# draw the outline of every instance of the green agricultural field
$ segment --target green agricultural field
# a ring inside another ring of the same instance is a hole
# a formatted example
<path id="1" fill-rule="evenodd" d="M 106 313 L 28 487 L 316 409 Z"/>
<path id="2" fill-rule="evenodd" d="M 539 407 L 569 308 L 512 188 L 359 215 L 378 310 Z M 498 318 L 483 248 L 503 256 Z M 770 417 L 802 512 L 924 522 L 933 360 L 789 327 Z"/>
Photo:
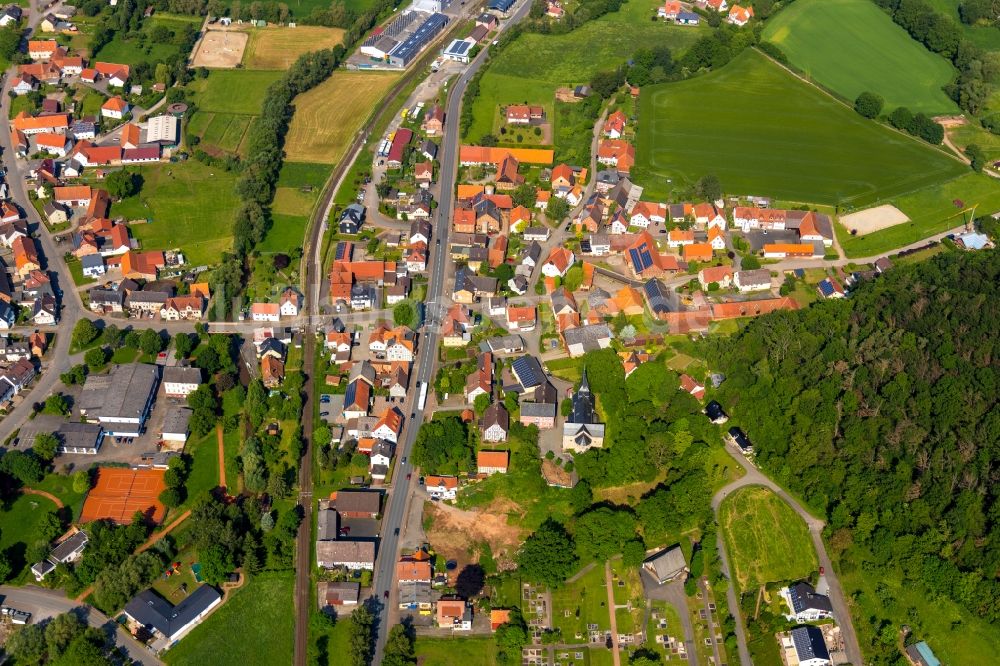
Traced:
<path id="1" fill-rule="evenodd" d="M 252 115 L 259 115 L 268 86 L 284 74 L 279 71 L 258 71 L 235 69 L 237 70 L 211 70 L 208 78 L 196 78 L 186 87 L 194 92 L 194 100 L 200 110 L 221 113 Z"/>
<path id="2" fill-rule="evenodd" d="M 780 46 L 794 66 L 821 84 L 851 101 L 864 91 L 876 92 L 885 99 L 887 111 L 901 105 L 930 114 L 958 112 L 957 105 L 940 89 L 952 80 L 955 69 L 944 58 L 929 51 L 909 35 L 870 0 L 799 0 L 768 21 L 763 38 Z M 829 39 L 830 29 L 836 27 L 837 39 Z"/>
<path id="3" fill-rule="evenodd" d="M 968 214 L 962 215 L 960 209 L 955 206 L 954 201 L 961 200 L 967 209 L 977 204 L 976 217 L 1000 211 L 1000 182 L 984 175 L 968 173 L 962 177 L 888 201 L 901 210 L 911 221 L 862 236 L 851 237 L 841 225 L 835 225 L 841 245 L 848 257 L 869 257 L 917 242 L 925 238 L 963 225 L 968 218 Z"/>
<path id="4" fill-rule="evenodd" d="M 163 655 L 164 662 L 171 665 L 204 664 L 206 654 L 212 654 L 212 663 L 217 666 L 284 663 L 293 652 L 294 615 L 293 600 L 294 577 L 290 571 L 276 574 L 264 574 L 253 577 L 242 587 L 232 593 L 228 601 L 214 612 L 178 644 Z M 266 618 L 267 624 L 266 631 L 252 622 L 248 622 L 248 618 Z"/>
<path id="5" fill-rule="evenodd" d="M 499 107 L 512 103 L 543 104 L 551 118 L 556 89 L 587 83 L 595 72 L 615 68 L 624 63 L 638 48 L 668 45 L 677 57 L 699 37 L 707 33 L 707 27 L 696 28 L 676 26 L 649 20 L 660 3 L 650 0 L 630 0 L 618 11 L 589 22 L 565 35 L 523 34 L 491 60 L 480 82 L 480 92 L 474 104 L 474 119 L 466 138 L 474 140 L 497 129 Z M 628 34 L 627 39 L 608 38 L 615 34 Z M 557 118 L 555 130 L 557 138 L 559 131 Z"/>
<path id="6" fill-rule="evenodd" d="M 719 518 L 725 539 L 729 560 L 733 565 L 736 581 L 741 591 L 751 590 L 765 583 L 793 580 L 805 577 L 817 569 L 817 559 L 806 525 L 790 506 L 770 490 L 762 487 L 747 487 L 737 491 L 723 501 Z"/>
<path id="7" fill-rule="evenodd" d="M 233 212 L 239 203 L 234 190 L 236 175 L 193 160 L 185 162 L 141 167 L 139 171 L 145 181 L 140 194 L 112 205 L 114 215 L 134 219 L 151 219 L 149 223 L 131 225 L 131 232 L 147 250 L 180 248 L 191 265 L 210 265 L 218 262 L 223 251 L 229 250 L 231 245 Z"/>
<path id="8" fill-rule="evenodd" d="M 717 174 L 726 193 L 766 195 L 790 201 L 861 206 L 931 186 L 964 173 L 967 167 L 940 151 L 862 117 L 827 94 L 798 79 L 755 51 L 747 51 L 719 71 L 681 82 L 645 87 L 640 97 L 636 168 L 632 175 L 650 196 L 670 197 L 670 179 L 688 186 L 705 174 Z M 706 104 L 705 99 L 721 100 L 725 103 Z"/>
<path id="9" fill-rule="evenodd" d="M 105 61 L 133 65 L 145 62 L 153 64 L 164 61 L 180 51 L 180 46 L 171 41 L 157 42 L 148 38 L 150 30 L 156 26 L 165 26 L 177 34 L 187 25 L 191 25 L 196 31 L 200 26 L 202 17 L 170 14 L 157 14 L 144 22 L 142 27 L 143 39 L 124 39 L 121 34 L 116 34 L 113 39 L 99 50 L 93 58 Z"/>

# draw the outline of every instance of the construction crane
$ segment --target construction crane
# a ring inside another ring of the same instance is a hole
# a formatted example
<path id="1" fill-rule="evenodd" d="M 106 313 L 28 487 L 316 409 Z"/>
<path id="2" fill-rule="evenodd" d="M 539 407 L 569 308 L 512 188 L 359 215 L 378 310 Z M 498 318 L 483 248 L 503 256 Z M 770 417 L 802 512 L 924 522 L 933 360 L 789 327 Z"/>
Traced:
<path id="1" fill-rule="evenodd" d="M 970 207 L 966 207 L 964 202 L 959 199 L 955 199 L 953 202 L 955 206 L 961 209 L 956 213 L 949 217 L 944 221 L 948 221 L 961 215 L 963 219 L 966 232 L 972 231 L 972 224 L 975 218 L 975 212 L 979 205 L 978 202 Z M 966 213 L 970 213 L 968 220 L 964 217 Z"/>

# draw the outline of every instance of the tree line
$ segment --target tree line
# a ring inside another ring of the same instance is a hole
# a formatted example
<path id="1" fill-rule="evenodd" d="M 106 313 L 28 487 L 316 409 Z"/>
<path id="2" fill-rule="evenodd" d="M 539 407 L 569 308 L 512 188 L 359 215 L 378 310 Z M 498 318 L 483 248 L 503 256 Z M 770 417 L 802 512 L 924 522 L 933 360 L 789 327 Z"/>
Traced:
<path id="1" fill-rule="evenodd" d="M 961 27 L 949 18 L 940 13 L 930 4 L 924 0 L 875 0 L 876 4 L 915 39 L 931 51 L 948 59 L 958 71 L 957 79 L 944 87 L 944 91 L 966 112 L 976 115 L 982 110 L 989 97 L 993 83 L 1000 77 L 1000 62 L 995 55 L 984 51 L 964 37 Z"/>
<path id="2" fill-rule="evenodd" d="M 946 596 L 988 622 L 1000 620 L 1000 585 L 994 575 L 1000 565 L 1000 533 L 996 518 L 1000 504 L 995 480 L 1000 449 L 1000 367 L 996 361 L 1000 349 L 993 330 L 1000 314 L 996 285 L 1000 279 L 1000 258 L 995 251 L 972 253 L 947 252 L 922 263 L 898 267 L 856 290 L 850 299 L 824 302 L 804 310 L 777 313 L 756 319 L 731 339 L 708 341 L 715 364 L 729 377 L 720 389 L 720 398 L 753 441 L 759 466 L 828 519 L 826 537 L 845 574 L 860 569 L 876 580 L 883 571 L 902 576 L 906 585 L 923 591 L 928 600 Z M 875 641 L 871 647 L 881 663 L 890 663 L 895 644 Z M 902 617 L 873 618 L 871 625 L 897 627 Z M 915 608 L 911 624 L 922 612 Z"/>

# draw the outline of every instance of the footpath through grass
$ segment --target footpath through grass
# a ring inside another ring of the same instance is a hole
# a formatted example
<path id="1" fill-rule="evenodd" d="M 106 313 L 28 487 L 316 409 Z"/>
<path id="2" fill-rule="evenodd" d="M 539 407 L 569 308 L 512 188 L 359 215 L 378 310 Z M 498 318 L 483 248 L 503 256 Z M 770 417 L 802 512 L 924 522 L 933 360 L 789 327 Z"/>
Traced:
<path id="1" fill-rule="evenodd" d="M 291 571 L 258 575 L 247 581 L 244 586 L 232 592 L 228 601 L 188 634 L 184 639 L 163 655 L 163 662 L 172 665 L 201 665 L 206 663 L 206 655 L 211 655 L 210 662 L 215 666 L 246 666 L 250 664 L 286 664 L 293 653 L 294 616 L 293 599 L 294 578 Z"/>
<path id="2" fill-rule="evenodd" d="M 726 498 L 720 508 L 720 520 L 730 561 L 733 565 L 735 578 L 741 592 L 753 589 L 765 583 L 795 580 L 807 576 L 818 568 L 817 559 L 805 522 L 781 498 L 767 488 L 753 486 L 741 489 Z"/>
<path id="3" fill-rule="evenodd" d="M 968 168 L 942 152 L 862 117 L 818 89 L 796 78 L 756 51 L 747 51 L 718 71 L 680 82 L 645 87 L 641 93 L 637 148 L 637 167 L 632 173 L 650 196 L 669 197 L 673 183 L 690 184 L 706 174 L 717 174 L 726 193 L 767 195 L 786 201 L 860 206 L 921 189 L 963 174 Z M 705 104 L 706 99 L 726 101 L 718 104 Z"/>
<path id="4" fill-rule="evenodd" d="M 763 38 L 776 44 L 784 51 L 793 65 L 821 84 L 852 101 L 863 91 L 873 91 L 885 99 L 887 111 L 899 106 L 906 106 L 914 112 L 937 114 L 958 112 L 957 106 L 941 89 L 953 79 L 954 67 L 942 57 L 929 51 L 913 39 L 884 12 L 869 0 L 799 0 L 768 21 Z M 830 31 L 835 25 L 837 37 L 831 40 Z"/>

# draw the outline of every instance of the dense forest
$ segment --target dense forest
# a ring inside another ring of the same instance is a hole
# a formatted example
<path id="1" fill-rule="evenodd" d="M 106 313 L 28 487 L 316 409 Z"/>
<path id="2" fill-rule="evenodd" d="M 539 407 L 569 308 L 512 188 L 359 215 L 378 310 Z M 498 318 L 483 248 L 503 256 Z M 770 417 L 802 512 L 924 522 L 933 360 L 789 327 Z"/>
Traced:
<path id="1" fill-rule="evenodd" d="M 856 291 L 850 299 L 826 302 L 805 310 L 778 313 L 756 320 L 731 339 L 715 343 L 718 364 L 728 378 L 721 388 L 721 399 L 753 441 L 762 468 L 828 518 L 828 538 L 836 554 L 855 544 L 871 554 L 872 561 L 859 563 L 866 568 L 899 571 L 910 585 L 925 587 L 928 599 L 944 595 L 990 623 L 1000 619 L 1000 543 L 997 460 L 1000 453 L 1000 355 L 995 328 L 1000 320 L 1000 253 L 992 251 L 977 253 L 946 253 L 919 264 L 897 267 Z"/>

